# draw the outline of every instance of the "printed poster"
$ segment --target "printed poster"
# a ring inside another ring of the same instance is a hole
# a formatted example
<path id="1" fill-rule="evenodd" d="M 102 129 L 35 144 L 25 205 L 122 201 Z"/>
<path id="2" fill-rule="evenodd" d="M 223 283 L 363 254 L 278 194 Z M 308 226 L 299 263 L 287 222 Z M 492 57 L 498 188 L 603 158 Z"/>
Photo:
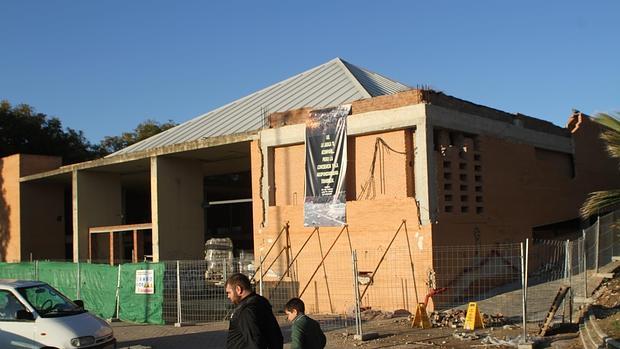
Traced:
<path id="1" fill-rule="evenodd" d="M 135 293 L 138 294 L 154 294 L 154 270 L 136 270 Z"/>
<path id="2" fill-rule="evenodd" d="M 351 106 L 345 105 L 341 106 L 311 111 L 310 116 L 306 124 L 306 179 L 304 209 L 304 226 L 314 227 L 319 226 L 333 227 L 345 225 L 346 221 L 346 200 L 345 181 L 347 161 L 347 126 L 346 122 Z"/>

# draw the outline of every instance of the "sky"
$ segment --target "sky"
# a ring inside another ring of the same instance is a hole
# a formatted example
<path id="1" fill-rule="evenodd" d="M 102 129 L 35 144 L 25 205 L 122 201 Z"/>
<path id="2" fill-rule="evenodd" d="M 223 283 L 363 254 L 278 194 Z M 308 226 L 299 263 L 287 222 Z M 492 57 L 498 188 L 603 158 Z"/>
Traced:
<path id="1" fill-rule="evenodd" d="M 59 1 L 3 0 L 0 9 L 0 97 L 14 105 L 24 103 L 47 115 L 58 117 L 64 126 L 83 131 L 89 142 L 98 143 L 104 136 L 114 136 L 133 129 L 144 120 L 183 122 L 337 57 L 411 86 L 429 86 L 452 96 L 513 113 L 519 112 L 564 126 L 573 108 L 589 114 L 620 111 L 620 1 L 461 1 L 353 1 L 341 0 L 285 1 L 140 1 Z"/>

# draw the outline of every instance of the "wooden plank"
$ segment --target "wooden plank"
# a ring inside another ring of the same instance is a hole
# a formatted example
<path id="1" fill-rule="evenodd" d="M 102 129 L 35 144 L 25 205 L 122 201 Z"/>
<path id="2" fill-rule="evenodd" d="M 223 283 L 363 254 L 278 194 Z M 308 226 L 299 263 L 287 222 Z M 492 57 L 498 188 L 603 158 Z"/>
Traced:
<path id="1" fill-rule="evenodd" d="M 110 265 L 114 265 L 114 236 L 113 232 L 109 232 L 109 257 Z"/>
<path id="2" fill-rule="evenodd" d="M 549 310 L 545 319 L 544 323 L 539 332 L 538 336 L 544 336 L 550 327 L 552 323 L 556 313 L 565 297 L 570 287 L 566 286 L 561 286 L 557 293 Z"/>
<path id="3" fill-rule="evenodd" d="M 101 233 L 118 232 L 138 230 L 143 230 L 152 229 L 152 223 L 142 223 L 140 224 L 121 225 L 111 226 L 107 226 L 93 227 L 89 228 L 89 233 Z"/>
<path id="4" fill-rule="evenodd" d="M 137 229 L 134 229 L 133 232 L 133 254 L 132 259 L 133 263 L 137 263 L 138 259 L 138 249 L 137 251 L 138 245 L 138 236 Z"/>

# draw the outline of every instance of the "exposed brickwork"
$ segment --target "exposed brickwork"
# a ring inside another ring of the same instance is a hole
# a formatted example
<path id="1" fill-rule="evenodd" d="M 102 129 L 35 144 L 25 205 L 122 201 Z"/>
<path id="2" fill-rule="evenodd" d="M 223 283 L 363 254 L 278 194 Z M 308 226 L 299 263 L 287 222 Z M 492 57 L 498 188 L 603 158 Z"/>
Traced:
<path id="1" fill-rule="evenodd" d="M 513 114 L 485 106 L 477 104 L 435 91 L 426 89 L 412 89 L 407 91 L 401 92 L 395 94 L 363 99 L 351 102 L 351 113 L 352 115 L 375 111 L 392 109 L 416 104 L 425 103 L 443 107 L 454 110 L 502 122 L 519 124 L 523 127 L 566 137 L 570 135 L 569 131 L 560 127 L 554 125 L 550 122 L 542 120 L 518 113 Z M 312 108 L 302 108 L 269 115 L 269 127 L 273 128 L 277 127 L 305 122 Z"/>

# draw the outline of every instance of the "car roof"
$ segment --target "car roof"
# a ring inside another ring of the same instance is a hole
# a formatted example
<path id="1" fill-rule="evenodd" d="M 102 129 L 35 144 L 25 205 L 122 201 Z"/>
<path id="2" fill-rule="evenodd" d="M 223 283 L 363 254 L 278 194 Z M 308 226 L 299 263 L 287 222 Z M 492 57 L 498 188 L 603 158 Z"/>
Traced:
<path id="1" fill-rule="evenodd" d="M 41 285 L 45 284 L 44 282 L 33 280 L 29 280 L 9 279 L 0 279 L 0 287 L 11 287 L 15 288 L 26 287 Z"/>

